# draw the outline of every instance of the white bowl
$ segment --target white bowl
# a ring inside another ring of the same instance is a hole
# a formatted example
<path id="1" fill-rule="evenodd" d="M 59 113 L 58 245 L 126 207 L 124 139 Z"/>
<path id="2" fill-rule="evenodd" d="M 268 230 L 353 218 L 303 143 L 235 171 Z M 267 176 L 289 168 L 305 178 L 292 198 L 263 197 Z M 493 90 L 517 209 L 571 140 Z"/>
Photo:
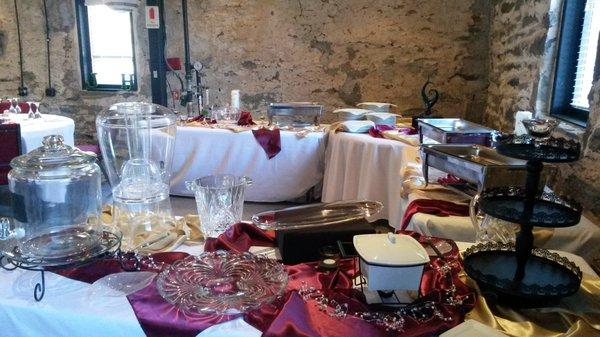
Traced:
<path id="1" fill-rule="evenodd" d="M 342 130 L 347 132 L 354 133 L 367 133 L 370 128 L 376 126 L 374 125 L 376 124 L 371 121 L 365 120 L 354 120 L 350 121 L 345 121 L 340 123 L 341 127 Z"/>
<path id="2" fill-rule="evenodd" d="M 389 112 L 391 106 L 392 107 L 397 107 L 397 105 L 389 103 L 379 102 L 362 102 L 357 104 L 357 106 L 366 109 L 370 110 L 374 112 Z"/>
<path id="3" fill-rule="evenodd" d="M 353 120 L 363 120 L 365 119 L 365 115 L 372 112 L 371 110 L 362 109 L 354 108 L 345 108 L 341 109 L 337 109 L 332 112 L 338 114 L 338 120 L 342 121 Z"/>
<path id="4" fill-rule="evenodd" d="M 368 113 L 366 116 L 367 120 L 373 121 L 375 124 L 384 125 L 388 125 L 392 126 L 396 125 L 396 123 L 398 115 L 392 113 L 378 112 L 374 112 L 372 113 Z"/>

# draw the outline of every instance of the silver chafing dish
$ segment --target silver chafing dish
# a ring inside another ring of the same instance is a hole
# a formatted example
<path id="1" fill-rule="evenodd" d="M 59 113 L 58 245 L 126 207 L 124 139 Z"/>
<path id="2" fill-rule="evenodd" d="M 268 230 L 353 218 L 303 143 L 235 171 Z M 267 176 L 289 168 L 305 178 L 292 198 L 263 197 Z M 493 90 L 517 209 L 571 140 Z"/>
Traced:
<path id="1" fill-rule="evenodd" d="M 323 110 L 323 106 L 316 103 L 306 102 L 292 102 L 290 103 L 271 103 L 268 107 L 268 119 L 269 125 L 303 127 L 314 125 L 319 126 Z"/>
<path id="2" fill-rule="evenodd" d="M 421 144 L 432 141 L 443 144 L 478 144 L 487 146 L 491 146 L 494 136 L 499 133 L 497 130 L 491 129 L 462 119 L 454 118 L 423 118 L 418 120 L 418 127 Z"/>
<path id="3" fill-rule="evenodd" d="M 524 185 L 526 174 L 526 161 L 508 157 L 498 154 L 494 149 L 479 145 L 458 145 L 424 144 L 421 148 L 423 174 L 427 184 L 429 181 L 429 167 L 451 174 L 477 186 L 479 190 L 492 187 L 515 186 Z"/>

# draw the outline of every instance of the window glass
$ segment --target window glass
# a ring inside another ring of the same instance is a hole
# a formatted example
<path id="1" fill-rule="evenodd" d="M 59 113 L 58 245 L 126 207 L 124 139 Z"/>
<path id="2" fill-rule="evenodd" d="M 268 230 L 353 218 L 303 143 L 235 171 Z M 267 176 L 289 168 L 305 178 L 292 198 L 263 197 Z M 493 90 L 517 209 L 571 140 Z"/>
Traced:
<path id="1" fill-rule="evenodd" d="M 573 93 L 573 98 L 570 104 L 576 108 L 589 109 L 588 95 L 591 90 L 598 43 L 598 37 L 600 30 L 600 0 L 587 0 L 586 4 L 580 45 L 577 59 L 577 63 Z"/>
<path id="2" fill-rule="evenodd" d="M 127 81 L 134 75 L 134 69 L 133 42 L 131 13 L 123 11 L 117 11 L 103 5 L 87 6 L 89 39 L 91 63 L 92 72 L 96 74 L 96 80 L 98 85 L 115 85 L 122 86 L 124 74 Z"/>

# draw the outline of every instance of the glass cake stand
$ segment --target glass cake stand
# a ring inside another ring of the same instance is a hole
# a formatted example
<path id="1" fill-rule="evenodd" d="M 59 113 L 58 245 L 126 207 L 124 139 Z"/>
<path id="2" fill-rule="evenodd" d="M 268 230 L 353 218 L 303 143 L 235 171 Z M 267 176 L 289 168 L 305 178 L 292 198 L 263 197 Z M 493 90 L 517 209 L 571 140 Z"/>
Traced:
<path id="1" fill-rule="evenodd" d="M 190 313 L 202 313 L 231 314 L 242 313 L 257 308 L 266 303 L 270 303 L 284 293 L 288 280 L 288 275 L 282 264 L 274 260 L 248 253 L 238 253 L 219 251 L 195 256 L 190 256 L 175 262 L 157 277 L 157 287 L 160 294 L 167 301 Z"/>

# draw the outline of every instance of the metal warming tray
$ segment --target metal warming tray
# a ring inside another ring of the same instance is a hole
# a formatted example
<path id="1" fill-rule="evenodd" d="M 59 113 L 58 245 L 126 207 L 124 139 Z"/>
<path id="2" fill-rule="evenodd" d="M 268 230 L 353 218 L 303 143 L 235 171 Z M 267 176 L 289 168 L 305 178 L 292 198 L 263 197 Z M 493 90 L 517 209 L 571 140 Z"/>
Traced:
<path id="1" fill-rule="evenodd" d="M 424 138 L 428 141 L 432 141 L 443 144 L 475 144 L 491 146 L 494 134 L 499 132 L 498 131 L 464 120 L 456 118 L 424 118 L 418 120 L 418 127 L 420 138 L 420 143 L 424 145 Z"/>
<path id="2" fill-rule="evenodd" d="M 460 178 L 468 182 L 476 185 L 480 189 L 484 188 L 508 186 L 518 186 L 524 184 L 526 175 L 526 161 L 508 157 L 498 154 L 494 149 L 479 145 L 454 145 L 429 144 L 421 146 L 422 158 L 422 164 L 424 179 L 428 182 L 429 166 Z"/>
<path id="3" fill-rule="evenodd" d="M 323 110 L 323 106 L 316 103 L 304 102 L 293 102 L 291 103 L 271 103 L 268 107 L 268 117 L 269 125 L 285 126 L 300 127 L 304 127 L 314 125 L 319 126 Z"/>

